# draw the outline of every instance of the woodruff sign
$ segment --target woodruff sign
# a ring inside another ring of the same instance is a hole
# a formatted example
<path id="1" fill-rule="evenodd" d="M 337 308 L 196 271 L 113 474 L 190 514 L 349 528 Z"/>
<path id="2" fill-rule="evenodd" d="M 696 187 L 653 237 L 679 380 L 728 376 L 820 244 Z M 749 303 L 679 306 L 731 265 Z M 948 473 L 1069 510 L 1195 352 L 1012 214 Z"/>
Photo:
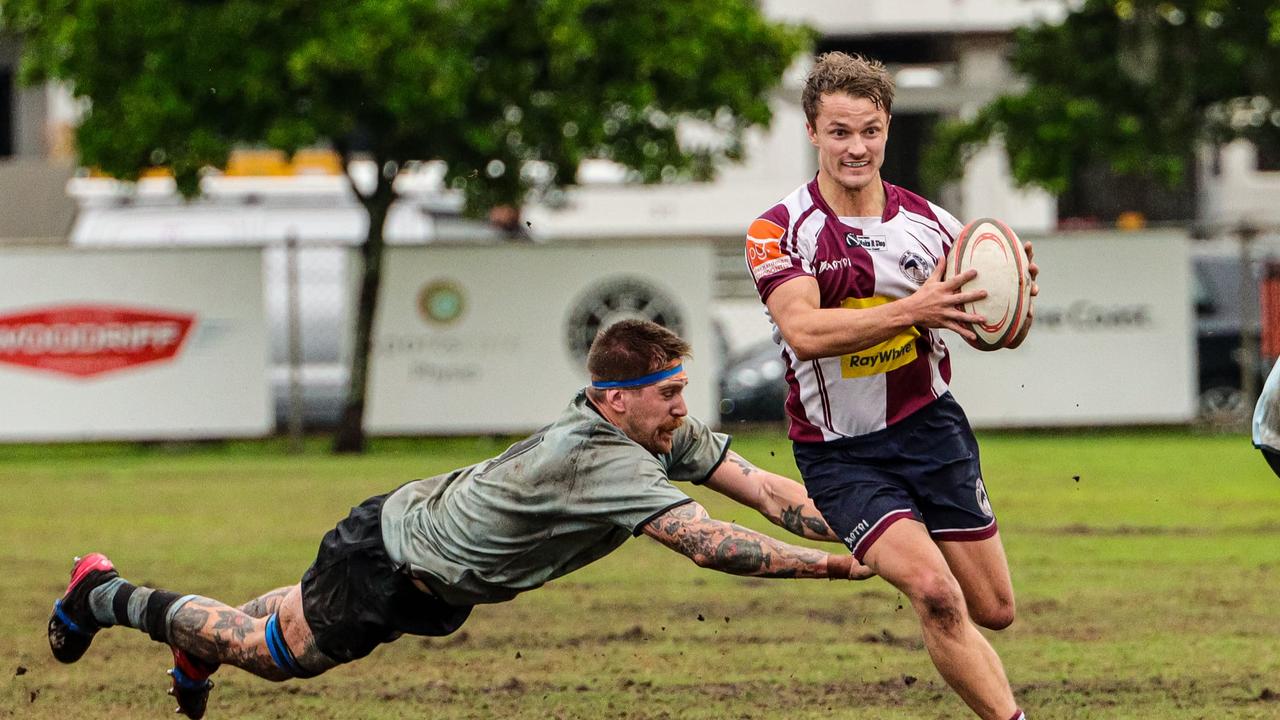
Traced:
<path id="1" fill-rule="evenodd" d="M 194 315 L 109 305 L 82 304 L 43 308 L 0 316 L 0 362 L 86 378 L 139 365 L 172 360 L 183 346 L 195 321 Z"/>
<path id="2" fill-rule="evenodd" d="M 90 248 L 60 247 L 0 247 L 0 393 L 7 411 L 0 413 L 0 442 L 197 439 L 264 435 L 275 426 L 269 372 L 271 355 L 265 305 L 263 251 L 258 248 Z"/>

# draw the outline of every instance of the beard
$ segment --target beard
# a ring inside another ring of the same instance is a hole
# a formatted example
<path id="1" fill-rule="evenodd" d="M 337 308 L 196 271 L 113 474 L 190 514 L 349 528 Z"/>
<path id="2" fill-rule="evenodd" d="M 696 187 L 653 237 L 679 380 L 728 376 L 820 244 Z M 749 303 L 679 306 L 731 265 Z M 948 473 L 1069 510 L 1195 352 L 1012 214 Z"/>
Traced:
<path id="1" fill-rule="evenodd" d="M 655 456 L 671 452 L 674 439 L 674 434 L 684 423 L 684 418 L 674 418 L 674 419 L 657 427 L 649 437 L 648 442 L 640 443 Z"/>

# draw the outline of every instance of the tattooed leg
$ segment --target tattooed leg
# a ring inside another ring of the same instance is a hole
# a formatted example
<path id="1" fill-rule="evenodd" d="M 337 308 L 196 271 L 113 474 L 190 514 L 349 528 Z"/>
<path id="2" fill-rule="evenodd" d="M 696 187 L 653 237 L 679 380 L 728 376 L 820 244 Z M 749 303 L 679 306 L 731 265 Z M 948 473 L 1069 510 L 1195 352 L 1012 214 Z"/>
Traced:
<path id="1" fill-rule="evenodd" d="M 169 643 L 194 655 L 215 662 L 231 664 L 260 677 L 274 681 L 286 680 L 298 675 L 278 665 L 268 645 L 267 626 L 271 618 L 258 618 L 209 598 L 197 597 L 184 604 L 174 613 L 169 626 Z M 316 648 L 313 636 L 303 616 L 300 587 L 293 586 L 277 599 L 274 616 L 285 644 L 298 665 L 309 675 L 318 674 L 338 664 Z"/>
<path id="2" fill-rule="evenodd" d="M 238 610 L 252 618 L 265 618 L 278 611 L 281 602 L 293 586 L 285 586 L 274 590 L 252 599 L 239 606 Z M 199 655 L 195 653 L 187 653 L 192 656 L 216 666 L 216 661 Z"/>
<path id="3" fill-rule="evenodd" d="M 239 607 L 239 611 L 253 618 L 265 618 L 278 611 L 281 601 L 293 587 L 285 586 L 271 591 L 263 595 L 246 602 Z M 209 675 L 216 671 L 219 665 L 218 660 L 202 656 L 196 653 L 175 648 L 175 664 L 188 675 L 194 675 L 189 669 L 181 668 L 182 653 L 186 652 L 185 656 L 197 661 L 193 669 L 200 670 L 202 675 Z"/>
<path id="4" fill-rule="evenodd" d="M 246 602 L 237 608 L 242 612 L 254 618 L 264 618 L 278 611 L 282 601 L 294 586 L 285 586 L 271 591 L 263 595 Z"/>

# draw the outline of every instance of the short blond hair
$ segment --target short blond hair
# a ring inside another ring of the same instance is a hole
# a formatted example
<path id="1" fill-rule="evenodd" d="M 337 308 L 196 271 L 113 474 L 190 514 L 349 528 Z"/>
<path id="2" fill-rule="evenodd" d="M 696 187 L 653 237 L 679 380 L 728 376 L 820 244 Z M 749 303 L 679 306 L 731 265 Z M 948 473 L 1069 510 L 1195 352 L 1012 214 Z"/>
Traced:
<path id="1" fill-rule="evenodd" d="M 859 55 L 851 55 L 836 51 L 818 56 L 806 79 L 802 97 L 802 105 L 808 121 L 811 125 L 815 122 L 822 96 L 829 93 L 842 92 L 854 98 L 866 98 L 890 115 L 894 92 L 894 81 L 882 62 Z"/>

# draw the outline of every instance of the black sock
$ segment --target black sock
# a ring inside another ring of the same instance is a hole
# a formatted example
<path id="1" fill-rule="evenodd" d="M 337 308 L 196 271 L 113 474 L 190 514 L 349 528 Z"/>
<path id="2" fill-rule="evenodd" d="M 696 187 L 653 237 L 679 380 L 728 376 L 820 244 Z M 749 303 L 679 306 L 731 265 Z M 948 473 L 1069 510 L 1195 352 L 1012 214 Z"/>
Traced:
<path id="1" fill-rule="evenodd" d="M 89 602 L 95 619 L 103 628 L 118 624 L 142 630 L 148 633 L 152 639 L 168 643 L 168 628 L 167 615 L 173 604 L 183 596 L 173 592 L 135 586 L 120 578 L 114 578 L 91 591 Z"/>

